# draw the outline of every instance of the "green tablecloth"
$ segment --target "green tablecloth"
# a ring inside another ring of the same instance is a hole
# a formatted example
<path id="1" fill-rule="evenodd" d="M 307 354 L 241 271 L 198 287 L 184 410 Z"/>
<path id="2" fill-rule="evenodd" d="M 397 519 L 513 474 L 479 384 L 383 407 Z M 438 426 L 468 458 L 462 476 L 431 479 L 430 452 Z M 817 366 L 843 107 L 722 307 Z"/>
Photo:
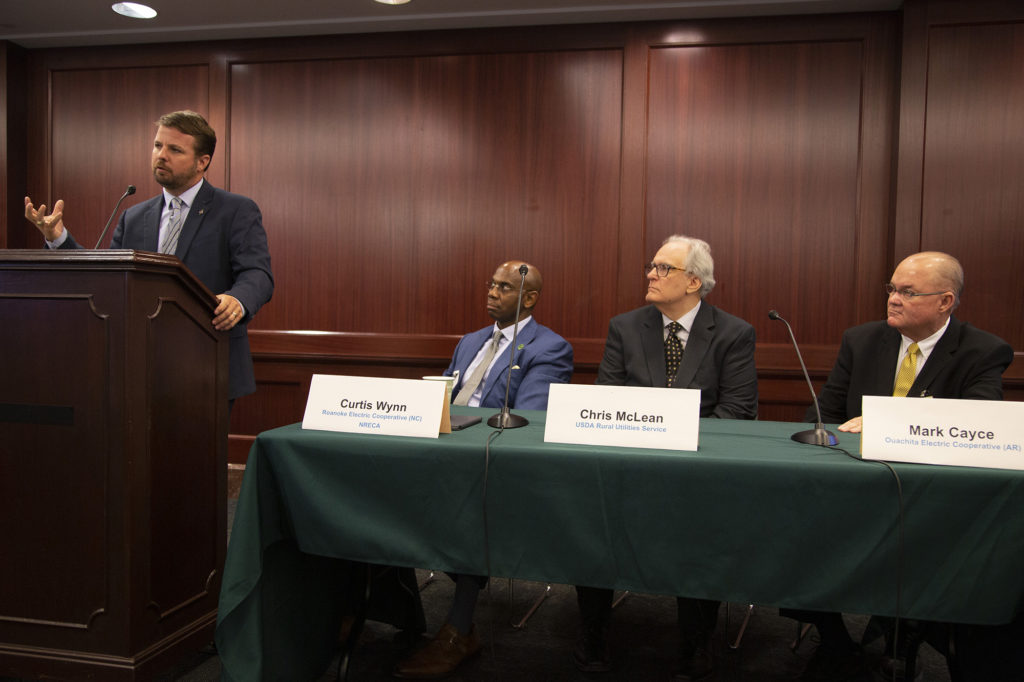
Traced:
<path id="1" fill-rule="evenodd" d="M 304 431 L 296 424 L 260 434 L 251 451 L 234 521 L 219 606 L 217 641 L 226 679 L 316 678 L 331 660 L 337 632 L 338 559 L 481 574 L 533 580 L 814 609 L 894 616 L 897 606 L 899 504 L 895 479 L 883 463 L 855 460 L 825 448 L 798 444 L 788 438 L 799 424 L 702 419 L 698 452 L 580 446 L 543 443 L 545 412 L 517 411 L 530 419 L 529 427 L 501 432 L 485 458 L 485 444 L 495 431 L 483 424 L 435 440 Z M 1003 624 L 1024 608 L 1024 472 L 975 468 L 893 464 L 902 485 L 904 512 L 900 616 L 982 624 Z M 859 437 L 840 433 L 840 445 L 857 452 Z M 494 410 L 456 409 L 489 417 Z"/>

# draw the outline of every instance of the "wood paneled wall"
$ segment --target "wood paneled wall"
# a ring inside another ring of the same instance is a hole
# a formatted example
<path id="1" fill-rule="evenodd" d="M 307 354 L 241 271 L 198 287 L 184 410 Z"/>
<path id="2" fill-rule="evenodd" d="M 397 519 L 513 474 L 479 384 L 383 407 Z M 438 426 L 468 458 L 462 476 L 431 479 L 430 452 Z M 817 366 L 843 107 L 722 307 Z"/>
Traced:
<path id="1" fill-rule="evenodd" d="M 275 282 L 284 295 L 267 306 L 258 320 L 261 328 L 449 335 L 484 325 L 485 285 L 497 264 L 510 257 L 527 259 L 542 271 L 546 285 L 538 316 L 580 336 L 598 336 L 614 306 L 618 207 L 622 50 L 591 50 L 238 63 L 231 65 L 231 185 L 261 200 L 274 251 Z"/>
<path id="2" fill-rule="evenodd" d="M 883 285 L 897 259 L 925 247 L 957 253 L 969 276 L 960 316 L 1024 348 L 1024 325 L 1019 314 L 1021 239 L 1024 96 L 1024 13 L 1005 2 L 979 2 L 973 11 L 942 0 L 909 0 L 903 13 L 478 30 L 179 45 L 29 51 L 24 129 L 30 150 L 24 188 L 37 202 L 65 198 L 69 226 L 84 244 L 96 240 L 114 202 L 129 182 L 139 186 L 138 202 L 159 191 L 147 169 L 154 120 L 165 111 L 188 107 L 204 112 L 220 135 L 210 181 L 254 198 L 263 209 L 278 289 L 250 326 L 260 391 L 237 403 L 231 427 L 240 459 L 252 434 L 300 419 L 309 377 L 314 371 L 414 377 L 443 370 L 460 334 L 486 325 L 483 284 L 506 257 L 530 260 L 543 272 L 545 285 L 537 317 L 574 343 L 578 382 L 593 382 L 609 317 L 643 303 L 642 263 L 675 231 L 701 237 L 712 244 L 718 284 L 707 301 L 748 319 L 757 329 L 762 419 L 799 419 L 809 399 L 784 327 L 766 317 L 772 307 L 792 322 L 818 384 L 831 366 L 842 329 L 884 314 Z M 40 243 L 30 224 L 9 219 L 4 231 L 9 246 L 30 247 Z M 1016 363 L 1007 378 L 1011 397 L 1024 398 L 1024 373 Z"/>
<path id="3" fill-rule="evenodd" d="M 929 248 L 957 254 L 966 268 L 965 292 L 958 315 L 1008 340 L 1019 352 L 1024 346 L 1024 317 L 1020 312 L 1024 298 L 1024 273 L 1019 266 L 1024 256 L 1024 110 L 1024 4 L 989 1 L 961 3 L 947 0 L 913 4 L 909 9 L 908 38 L 905 42 L 904 81 L 916 85 L 903 91 L 901 140 L 896 231 L 897 252 Z"/>
<path id="4" fill-rule="evenodd" d="M 26 142 L 25 138 L 26 102 L 24 97 L 13 97 L 8 93 L 24 93 L 26 89 L 25 51 L 17 46 L 0 40 L 0 248 L 14 248 L 9 241 L 9 227 L 22 219 L 23 207 L 22 193 L 26 186 Z"/>

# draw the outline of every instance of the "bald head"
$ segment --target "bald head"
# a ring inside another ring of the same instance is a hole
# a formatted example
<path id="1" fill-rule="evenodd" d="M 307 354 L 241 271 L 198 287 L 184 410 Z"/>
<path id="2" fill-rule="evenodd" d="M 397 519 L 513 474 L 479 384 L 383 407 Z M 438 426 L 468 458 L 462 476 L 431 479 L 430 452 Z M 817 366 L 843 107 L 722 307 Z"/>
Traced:
<path id="1" fill-rule="evenodd" d="M 524 291 L 541 291 L 543 282 L 540 271 L 533 265 L 523 261 L 514 260 L 508 261 L 498 266 L 498 270 L 503 270 L 513 276 L 518 280 L 522 278 L 519 271 L 521 266 L 525 265 L 528 269 L 525 281 Z"/>
<path id="2" fill-rule="evenodd" d="M 511 260 L 497 266 L 488 292 L 487 305 L 488 313 L 502 328 L 511 325 L 517 320 L 516 314 L 519 288 L 523 283 L 523 293 L 520 313 L 518 319 L 523 319 L 531 315 L 542 288 L 543 281 L 540 271 L 534 266 L 521 260 Z M 524 283 L 519 270 L 524 265 L 528 268 Z"/>
<path id="3" fill-rule="evenodd" d="M 927 251 L 911 255 L 902 261 L 899 267 L 912 267 L 923 273 L 927 273 L 935 289 L 948 289 L 953 293 L 958 305 L 964 282 L 964 274 L 962 266 L 956 258 L 946 253 L 935 251 Z"/>
<path id="4" fill-rule="evenodd" d="M 964 281 L 963 269 L 957 259 L 946 253 L 931 251 L 914 254 L 901 261 L 894 271 L 891 280 L 891 290 L 887 304 L 887 322 L 911 340 L 920 341 L 937 332 L 947 321 L 958 304 Z"/>

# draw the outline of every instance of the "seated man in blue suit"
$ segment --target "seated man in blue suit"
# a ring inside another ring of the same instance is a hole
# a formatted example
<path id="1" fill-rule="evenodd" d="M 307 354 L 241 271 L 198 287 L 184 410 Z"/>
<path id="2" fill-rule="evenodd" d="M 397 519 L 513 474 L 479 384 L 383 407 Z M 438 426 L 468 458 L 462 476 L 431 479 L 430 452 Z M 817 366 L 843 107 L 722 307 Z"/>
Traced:
<path id="1" fill-rule="evenodd" d="M 702 240 L 676 235 L 667 238 L 645 269 L 648 282 L 646 301 L 651 304 L 612 318 L 596 383 L 610 385 L 700 389 L 700 418 L 756 419 L 758 399 L 755 360 L 755 330 L 749 323 L 703 301 L 715 284 L 710 246 Z M 680 661 L 673 679 L 683 681 L 701 679 L 713 673 L 710 642 L 719 611 L 719 601 L 678 596 L 678 624 L 680 628 Z M 605 672 L 610 670 L 607 637 L 612 605 L 612 589 L 576 586 L 583 630 L 572 658 L 582 672 Z"/>
<path id="2" fill-rule="evenodd" d="M 498 266 L 488 285 L 487 311 L 494 324 L 464 336 L 457 345 L 452 361 L 445 374 L 451 376 L 458 370 L 458 379 L 453 389 L 453 404 L 501 409 L 504 402 L 518 297 L 522 281 L 521 266 L 527 267 L 523 291 L 511 380 L 508 391 L 509 407 L 517 409 L 543 410 L 547 408 L 549 384 L 569 382 L 573 369 L 573 348 L 562 337 L 532 318 L 542 287 L 542 275 L 535 266 L 516 261 L 509 261 Z M 444 625 L 426 646 L 400 662 L 393 673 L 397 677 L 411 679 L 430 679 L 447 676 L 464 660 L 478 652 L 482 647 L 473 626 L 473 614 L 479 591 L 486 582 L 485 576 L 457 575 L 454 599 Z"/>
<path id="3" fill-rule="evenodd" d="M 517 300 L 522 277 L 518 269 L 523 265 L 527 266 L 518 328 L 516 354 L 512 364 L 519 367 L 513 370 L 509 391 L 509 405 L 514 408 L 543 410 L 547 408 L 548 386 L 552 383 L 568 383 L 573 369 L 573 350 L 561 336 L 532 319 L 542 286 L 542 276 L 535 266 L 516 261 L 510 261 L 498 266 L 488 286 L 487 313 L 495 320 L 494 324 L 466 335 L 458 343 L 451 363 L 445 374 L 451 377 L 457 369 L 460 377 L 453 388 L 453 404 L 499 408 L 503 406 L 509 366 L 509 348 L 513 335 L 513 325 L 516 320 Z M 487 367 L 481 368 L 481 379 L 470 391 L 470 383 L 492 345 L 495 335 L 499 335 L 497 349 Z"/>
<path id="4" fill-rule="evenodd" d="M 153 178 L 163 189 L 162 194 L 126 210 L 120 219 L 110 244 L 112 249 L 129 249 L 174 254 L 217 296 L 218 304 L 213 313 L 212 325 L 219 331 L 229 331 L 229 401 L 254 392 L 256 388 L 246 326 L 263 304 L 270 300 L 274 286 L 267 240 L 259 208 L 252 199 L 213 187 L 204 179 L 216 147 L 216 134 L 203 117 L 193 111 L 179 111 L 164 115 L 158 121 L 151 157 Z M 57 200 L 50 215 L 46 215 L 46 206 L 34 207 L 29 197 L 25 197 L 25 216 L 43 235 L 49 248 L 74 249 L 81 248 L 63 224 L 64 201 Z"/>

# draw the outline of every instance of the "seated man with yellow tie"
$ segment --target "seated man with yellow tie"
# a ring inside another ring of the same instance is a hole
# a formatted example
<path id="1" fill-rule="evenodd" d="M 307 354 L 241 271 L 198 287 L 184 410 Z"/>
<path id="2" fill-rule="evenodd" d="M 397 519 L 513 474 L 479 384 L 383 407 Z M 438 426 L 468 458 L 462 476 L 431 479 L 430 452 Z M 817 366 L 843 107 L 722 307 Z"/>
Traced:
<path id="1" fill-rule="evenodd" d="M 844 333 L 838 357 L 818 400 L 823 422 L 840 424 L 839 431 L 861 432 L 861 404 L 864 395 L 923 398 L 1002 400 L 1002 374 L 1013 359 L 1013 350 L 1004 340 L 956 319 L 952 313 L 959 303 L 964 280 L 963 268 L 955 258 L 942 252 L 923 252 L 909 256 L 897 266 L 887 287 L 887 318 L 854 327 Z M 807 676 L 834 680 L 837 670 L 852 668 L 850 660 L 857 649 L 846 629 L 840 613 L 782 610 L 783 614 L 817 625 L 822 642 L 812 664 Z M 812 406 L 806 416 L 811 422 L 816 420 Z"/>
<path id="2" fill-rule="evenodd" d="M 573 351 L 571 345 L 550 329 L 537 323 L 532 316 L 542 288 L 542 276 L 535 266 L 519 261 L 509 261 L 498 266 L 487 286 L 487 311 L 495 324 L 464 336 L 457 345 L 451 364 L 444 374 L 450 376 L 459 373 L 453 389 L 453 404 L 500 409 L 504 405 L 507 383 L 509 408 L 543 410 L 547 408 L 549 384 L 568 383 L 573 372 Z M 410 679 L 429 679 L 449 675 L 462 661 L 480 651 L 481 645 L 473 625 L 473 615 L 479 591 L 486 583 L 486 577 L 455 574 L 455 595 L 445 623 L 430 643 L 399 663 L 394 672 L 395 677 Z M 518 324 L 515 349 L 510 349 L 516 320 Z M 518 302 L 521 285 L 523 290 L 521 308 L 517 319 Z M 511 376 L 509 381 L 510 354 L 513 350 Z"/>
<path id="3" fill-rule="evenodd" d="M 861 399 L 865 395 L 1001 400 L 1003 396 L 1001 375 L 1013 359 L 1013 349 L 1000 338 L 958 320 L 951 314 L 959 303 L 964 277 L 961 265 L 953 256 L 939 252 L 922 252 L 908 257 L 899 264 L 886 288 L 888 299 L 886 320 L 871 322 L 849 329 L 844 333 L 838 357 L 819 399 L 823 422 L 841 424 L 838 430 L 858 433 L 861 429 Z M 808 418 L 813 421 L 814 417 L 809 410 Z"/>

